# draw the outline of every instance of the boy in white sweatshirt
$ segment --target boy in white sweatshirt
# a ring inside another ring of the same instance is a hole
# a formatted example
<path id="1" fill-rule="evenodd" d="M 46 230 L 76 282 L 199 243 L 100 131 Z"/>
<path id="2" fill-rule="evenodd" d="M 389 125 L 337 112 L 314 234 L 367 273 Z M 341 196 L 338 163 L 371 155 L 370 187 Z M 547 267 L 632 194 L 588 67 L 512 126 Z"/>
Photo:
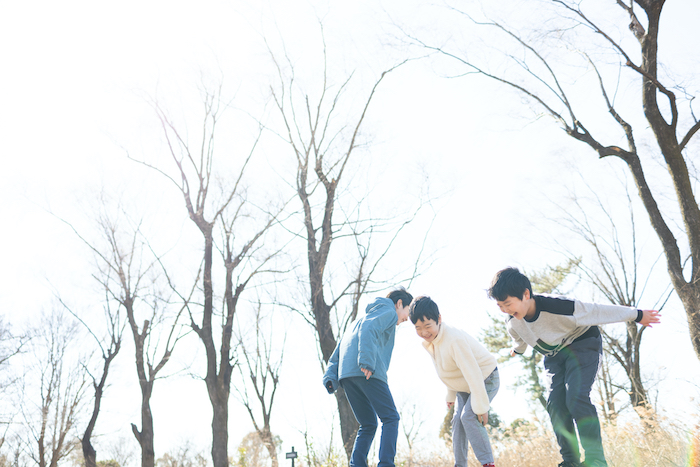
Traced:
<path id="1" fill-rule="evenodd" d="M 466 467 L 468 450 L 470 442 L 479 463 L 486 467 L 495 467 L 494 458 L 485 425 L 488 421 L 488 413 L 491 401 L 498 391 L 500 383 L 495 357 L 488 352 L 477 340 L 462 330 L 447 325 L 442 322 L 437 304 L 429 297 L 423 296 L 415 299 L 411 304 L 409 316 L 416 329 L 417 334 L 424 339 L 423 345 L 432 358 L 439 377 L 447 387 L 446 407 L 451 408 L 456 404 L 452 426 L 453 447 L 456 467 Z"/>

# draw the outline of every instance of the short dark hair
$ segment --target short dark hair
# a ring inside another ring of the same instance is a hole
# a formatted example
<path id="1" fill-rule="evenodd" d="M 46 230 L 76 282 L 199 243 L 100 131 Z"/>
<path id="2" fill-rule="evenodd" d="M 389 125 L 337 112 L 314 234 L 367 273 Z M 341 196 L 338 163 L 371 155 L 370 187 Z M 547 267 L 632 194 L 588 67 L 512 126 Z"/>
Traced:
<path id="1" fill-rule="evenodd" d="M 512 267 L 508 267 L 496 273 L 492 281 L 491 287 L 488 290 L 489 297 L 498 301 L 504 301 L 509 296 L 522 300 L 524 296 L 525 290 L 529 290 L 531 298 L 533 294 L 530 281 L 525 275 L 521 273 L 519 269 Z"/>
<path id="2" fill-rule="evenodd" d="M 403 286 L 399 286 L 390 292 L 386 297 L 392 300 L 395 306 L 399 300 L 402 300 L 402 304 L 405 308 L 405 306 L 409 306 L 413 299 L 413 297 Z"/>
<path id="3" fill-rule="evenodd" d="M 416 298 L 411 304 L 409 313 L 409 317 L 412 323 L 416 324 L 419 320 L 423 321 L 432 320 L 438 323 L 440 314 L 437 304 L 428 296 L 422 296 Z"/>

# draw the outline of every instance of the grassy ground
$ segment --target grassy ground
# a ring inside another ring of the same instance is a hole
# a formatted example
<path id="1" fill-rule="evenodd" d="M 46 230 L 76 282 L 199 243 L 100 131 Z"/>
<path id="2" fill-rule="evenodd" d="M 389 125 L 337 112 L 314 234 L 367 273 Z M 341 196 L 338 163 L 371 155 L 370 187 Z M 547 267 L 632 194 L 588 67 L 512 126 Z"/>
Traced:
<path id="1" fill-rule="evenodd" d="M 623 424 L 608 424 L 603 427 L 604 446 L 609 467 L 700 467 L 700 423 L 690 430 L 667 421 L 646 420 Z M 522 424 L 502 430 L 492 430 L 491 440 L 496 456 L 496 466 L 501 467 L 554 467 L 561 461 L 554 436 L 549 427 L 543 423 L 535 421 Z M 409 454 L 402 451 L 397 458 L 397 466 L 408 467 L 450 467 L 454 466 L 450 448 L 447 444 L 431 452 L 416 452 Z M 479 465 L 470 451 L 470 467 Z"/>
<path id="2" fill-rule="evenodd" d="M 629 422 L 605 423 L 602 428 L 605 453 L 610 467 L 700 467 L 700 419 L 691 428 L 651 414 L 643 414 Z M 556 467 L 561 460 L 558 446 L 547 419 L 517 420 L 508 427 L 489 427 L 496 467 Z M 425 442 L 415 442 L 413 449 L 409 452 L 403 439 L 395 460 L 398 467 L 454 467 L 454 460 L 449 440 L 435 442 L 429 448 Z M 333 446 L 315 446 L 312 439 L 307 439 L 305 448 L 300 454 L 294 467 L 347 467 L 347 462 L 344 452 Z M 236 464 L 247 467 L 270 466 L 269 459 L 259 463 L 249 462 Z M 370 467 L 376 467 L 377 449 L 376 442 L 370 454 Z M 469 467 L 480 466 L 470 450 Z M 280 467 L 289 465 L 284 459 L 280 459 Z"/>

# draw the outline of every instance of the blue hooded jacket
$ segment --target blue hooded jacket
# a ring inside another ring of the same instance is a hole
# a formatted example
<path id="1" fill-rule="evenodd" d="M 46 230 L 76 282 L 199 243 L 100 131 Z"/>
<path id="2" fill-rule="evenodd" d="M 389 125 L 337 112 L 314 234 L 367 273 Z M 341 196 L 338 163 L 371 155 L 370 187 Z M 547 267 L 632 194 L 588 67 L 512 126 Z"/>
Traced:
<path id="1" fill-rule="evenodd" d="M 339 380 L 351 377 L 365 377 L 360 368 L 372 371 L 372 377 L 387 383 L 387 372 L 390 362 L 393 349 L 397 322 L 398 318 L 395 305 L 390 298 L 377 298 L 374 302 L 367 306 L 365 315 L 354 322 L 352 330 L 344 335 L 332 354 L 322 382 L 331 394 L 339 387 Z"/>

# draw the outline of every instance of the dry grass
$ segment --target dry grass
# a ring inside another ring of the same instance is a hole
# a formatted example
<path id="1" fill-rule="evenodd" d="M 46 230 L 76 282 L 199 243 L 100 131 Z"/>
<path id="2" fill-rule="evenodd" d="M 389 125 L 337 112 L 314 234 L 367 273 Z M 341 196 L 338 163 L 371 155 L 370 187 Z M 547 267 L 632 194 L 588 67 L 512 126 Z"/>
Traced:
<path id="1" fill-rule="evenodd" d="M 700 467 L 700 421 L 691 429 L 678 423 L 650 414 L 643 414 L 632 421 L 603 425 L 603 440 L 607 459 L 610 467 Z M 555 467 L 561 460 L 558 446 L 548 420 L 533 419 L 528 421 L 519 420 L 507 428 L 491 429 L 491 439 L 497 467 Z M 454 467 L 454 460 L 450 446 L 444 442 L 437 441 L 430 446 L 425 443 L 419 443 L 410 454 L 406 448 L 399 449 L 396 459 L 396 465 L 402 467 Z M 296 467 L 342 467 L 347 465 L 344 454 L 338 449 L 330 446 L 320 449 L 307 439 L 307 455 L 300 454 Z M 370 455 L 370 466 L 376 466 L 377 452 L 374 448 Z M 469 466 L 480 466 L 470 450 Z M 281 458 L 280 466 L 286 465 Z"/>
<path id="2" fill-rule="evenodd" d="M 610 467 L 700 467 L 700 425 L 690 430 L 667 420 L 656 420 L 648 417 L 644 422 L 639 421 L 616 425 L 610 424 L 603 427 L 604 445 L 608 462 Z M 561 461 L 554 435 L 546 422 L 534 420 L 503 430 L 493 430 L 491 436 L 498 467 L 554 467 Z M 397 466 L 408 467 L 452 467 L 454 463 L 450 447 L 444 444 L 433 449 L 415 453 L 409 457 L 406 452 L 399 452 L 396 461 Z M 470 450 L 470 467 L 479 465 Z"/>

